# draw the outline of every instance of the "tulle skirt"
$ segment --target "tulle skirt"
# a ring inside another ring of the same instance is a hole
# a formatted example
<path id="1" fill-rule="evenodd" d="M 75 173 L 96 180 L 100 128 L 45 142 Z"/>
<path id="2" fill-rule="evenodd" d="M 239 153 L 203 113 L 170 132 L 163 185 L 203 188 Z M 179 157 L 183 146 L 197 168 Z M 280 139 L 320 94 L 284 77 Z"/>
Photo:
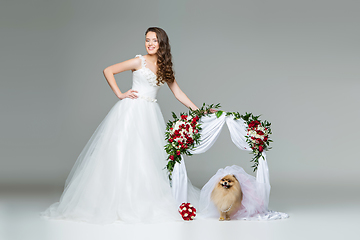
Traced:
<path id="1" fill-rule="evenodd" d="M 165 123 L 158 104 L 141 99 L 127 99 L 117 101 L 97 128 L 77 159 L 66 181 L 64 190 L 59 201 L 53 204 L 40 215 L 46 218 L 80 221 L 101 224 L 107 224 L 115 222 L 157 222 L 173 220 L 181 220 L 175 200 L 172 195 L 165 168 L 167 155 L 164 150 L 165 140 L 164 141 Z"/>

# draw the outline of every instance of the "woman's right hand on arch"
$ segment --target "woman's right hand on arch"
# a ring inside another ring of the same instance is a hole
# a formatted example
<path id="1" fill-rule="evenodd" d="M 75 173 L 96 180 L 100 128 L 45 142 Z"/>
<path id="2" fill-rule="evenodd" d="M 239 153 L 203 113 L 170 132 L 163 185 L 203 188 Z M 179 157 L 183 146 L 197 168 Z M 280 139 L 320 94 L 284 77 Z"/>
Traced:
<path id="1" fill-rule="evenodd" d="M 137 93 L 138 91 L 130 89 L 131 90 L 126 91 L 128 92 L 123 93 L 119 96 L 117 97 L 121 100 L 126 99 L 124 98 L 128 98 L 135 99 L 139 97 L 134 93 Z"/>

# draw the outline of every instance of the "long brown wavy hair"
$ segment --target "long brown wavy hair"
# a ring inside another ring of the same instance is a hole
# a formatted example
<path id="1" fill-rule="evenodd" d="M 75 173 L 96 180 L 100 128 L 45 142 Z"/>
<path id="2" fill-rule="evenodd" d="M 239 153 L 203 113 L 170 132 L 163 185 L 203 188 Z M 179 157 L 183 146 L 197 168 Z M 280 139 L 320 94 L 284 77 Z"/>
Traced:
<path id="1" fill-rule="evenodd" d="M 158 67 L 157 72 L 157 85 L 161 85 L 159 84 L 165 82 L 170 83 L 174 82 L 175 78 L 173 68 L 171 49 L 169 42 L 169 38 L 164 30 L 158 27 L 149 27 L 145 33 L 145 37 L 148 32 L 155 32 L 159 43 L 159 48 L 157 52 L 157 63 Z"/>

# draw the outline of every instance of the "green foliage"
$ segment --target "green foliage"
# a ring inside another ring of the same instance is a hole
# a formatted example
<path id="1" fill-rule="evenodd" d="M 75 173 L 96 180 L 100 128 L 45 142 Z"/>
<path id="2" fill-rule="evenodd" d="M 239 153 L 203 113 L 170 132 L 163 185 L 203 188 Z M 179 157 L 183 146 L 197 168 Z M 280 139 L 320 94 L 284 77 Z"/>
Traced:
<path id="1" fill-rule="evenodd" d="M 217 118 L 219 118 L 223 113 L 224 112 L 220 110 L 215 113 Z"/>
<path id="2" fill-rule="evenodd" d="M 206 115 L 207 115 L 211 114 L 210 109 L 217 109 L 221 107 L 219 103 L 215 105 L 214 104 L 206 105 L 204 102 L 202 106 L 202 107 L 196 110 L 191 110 L 190 108 L 189 115 L 190 115 L 194 117 L 197 116 L 200 118 Z"/>

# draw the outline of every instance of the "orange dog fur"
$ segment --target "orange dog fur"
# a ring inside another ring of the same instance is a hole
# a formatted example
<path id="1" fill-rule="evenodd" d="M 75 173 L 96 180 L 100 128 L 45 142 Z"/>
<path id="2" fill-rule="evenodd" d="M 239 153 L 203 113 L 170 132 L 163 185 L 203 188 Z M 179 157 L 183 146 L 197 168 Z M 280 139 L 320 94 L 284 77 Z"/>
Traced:
<path id="1" fill-rule="evenodd" d="M 241 206 L 242 197 L 242 193 L 240 185 L 238 181 L 234 175 L 229 174 L 222 178 L 216 185 L 213 190 L 211 194 L 211 199 L 217 208 L 220 214 L 220 221 L 226 220 L 230 220 L 230 216 L 238 210 Z"/>

